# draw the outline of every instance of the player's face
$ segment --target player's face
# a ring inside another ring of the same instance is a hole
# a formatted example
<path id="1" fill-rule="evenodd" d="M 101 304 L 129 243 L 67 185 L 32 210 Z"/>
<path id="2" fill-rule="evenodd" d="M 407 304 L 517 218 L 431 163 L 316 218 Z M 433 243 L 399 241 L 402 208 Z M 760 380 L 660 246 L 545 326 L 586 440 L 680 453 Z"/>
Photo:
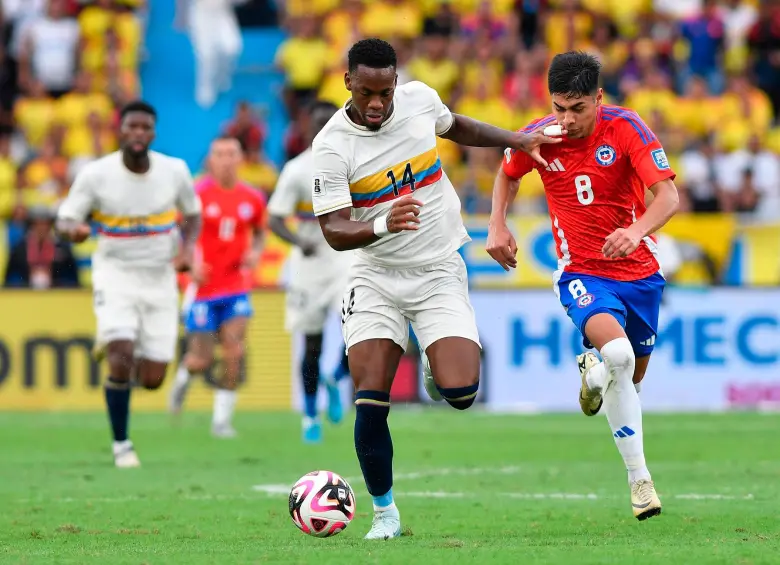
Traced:
<path id="1" fill-rule="evenodd" d="M 567 97 L 566 95 L 552 94 L 552 100 L 553 112 L 559 124 L 563 126 L 568 132 L 567 138 L 583 138 L 588 136 L 594 131 L 598 106 L 602 104 L 603 94 L 600 88 L 595 96 L 589 95 L 578 97 Z"/>
<path id="2" fill-rule="evenodd" d="M 392 107 L 393 98 L 397 80 L 396 67 L 377 69 L 359 65 L 354 73 L 346 73 L 345 78 L 346 89 L 352 93 L 352 106 L 361 124 L 372 130 L 378 130 L 389 114 Z"/>
<path id="3" fill-rule="evenodd" d="M 149 147 L 155 136 L 155 119 L 149 114 L 142 112 L 131 112 L 126 115 L 122 121 L 120 129 L 121 141 L 122 149 L 132 155 L 137 156 L 145 155 L 148 151 Z"/>
<path id="4" fill-rule="evenodd" d="M 213 142 L 209 156 L 209 166 L 212 173 L 218 178 L 235 177 L 237 171 L 242 159 L 242 151 L 238 140 L 232 139 L 218 140 Z"/>

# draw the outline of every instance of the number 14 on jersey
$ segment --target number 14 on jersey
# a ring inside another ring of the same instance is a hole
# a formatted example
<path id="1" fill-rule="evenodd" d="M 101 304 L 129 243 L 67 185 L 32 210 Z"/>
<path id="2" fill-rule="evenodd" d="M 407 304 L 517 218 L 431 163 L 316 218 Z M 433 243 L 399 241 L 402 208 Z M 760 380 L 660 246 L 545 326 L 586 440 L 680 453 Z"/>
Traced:
<path id="1" fill-rule="evenodd" d="M 413 172 L 412 173 L 411 163 L 407 163 L 405 167 L 402 179 L 400 185 L 397 182 L 396 178 L 392 169 L 387 171 L 386 175 L 391 182 L 393 187 L 393 192 L 395 196 L 399 196 L 400 193 L 404 186 L 409 186 L 412 193 L 415 189 L 415 180 Z"/>

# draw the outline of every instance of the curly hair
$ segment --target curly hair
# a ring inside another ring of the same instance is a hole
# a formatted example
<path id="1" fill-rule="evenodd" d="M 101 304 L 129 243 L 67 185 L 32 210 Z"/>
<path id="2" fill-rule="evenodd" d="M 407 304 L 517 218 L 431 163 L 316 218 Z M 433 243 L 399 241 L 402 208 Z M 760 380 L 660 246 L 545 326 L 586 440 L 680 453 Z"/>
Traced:
<path id="1" fill-rule="evenodd" d="M 397 59 L 395 50 L 388 42 L 375 38 L 370 38 L 357 41 L 350 49 L 348 55 L 348 68 L 350 73 L 354 72 L 360 64 L 372 68 L 380 69 L 397 66 Z"/>

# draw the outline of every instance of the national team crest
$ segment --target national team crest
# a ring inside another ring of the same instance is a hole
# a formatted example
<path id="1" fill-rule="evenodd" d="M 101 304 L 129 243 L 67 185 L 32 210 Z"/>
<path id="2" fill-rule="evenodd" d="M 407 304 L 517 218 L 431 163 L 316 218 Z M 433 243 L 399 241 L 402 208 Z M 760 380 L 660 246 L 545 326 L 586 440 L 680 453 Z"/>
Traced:
<path id="1" fill-rule="evenodd" d="M 239 217 L 245 220 L 249 219 L 253 216 L 254 212 L 254 208 L 251 203 L 244 202 L 239 205 L 238 209 L 238 213 Z"/>
<path id="2" fill-rule="evenodd" d="M 593 295 L 589 293 L 580 296 L 577 300 L 577 304 L 579 308 L 583 308 L 589 306 L 595 299 Z"/>
<path id="3" fill-rule="evenodd" d="M 616 159 L 616 152 L 614 148 L 609 145 L 600 145 L 597 150 L 595 156 L 596 160 L 600 165 L 604 166 L 608 166 L 614 163 Z"/>

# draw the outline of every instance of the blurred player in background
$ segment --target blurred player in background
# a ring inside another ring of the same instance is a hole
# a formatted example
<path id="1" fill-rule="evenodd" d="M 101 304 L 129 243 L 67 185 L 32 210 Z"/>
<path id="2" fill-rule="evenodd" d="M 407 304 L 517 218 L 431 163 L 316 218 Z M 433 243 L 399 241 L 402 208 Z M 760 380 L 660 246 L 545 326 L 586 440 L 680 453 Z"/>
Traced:
<path id="1" fill-rule="evenodd" d="M 196 188 L 203 212 L 203 230 L 198 241 L 198 254 L 193 269 L 192 283 L 198 287 L 186 316 L 185 327 L 189 337 L 187 352 L 179 367 L 170 398 L 170 410 L 177 414 L 181 409 L 192 373 L 205 371 L 213 365 L 215 341 L 219 341 L 222 354 L 222 371 L 218 388 L 215 393 L 212 426 L 212 435 L 228 438 L 235 436 L 232 419 L 237 397 L 237 390 L 244 365 L 245 339 L 248 320 L 253 314 L 249 294 L 251 287 L 251 274 L 262 252 L 265 211 L 265 199 L 259 191 L 239 181 L 237 172 L 242 159 L 242 150 L 237 138 L 221 137 L 212 142 L 208 159 L 209 175 L 199 181 Z"/>
<path id="2" fill-rule="evenodd" d="M 367 539 L 387 539 L 401 534 L 400 514 L 393 500 L 392 483 L 393 446 L 387 422 L 392 381 L 408 341 L 408 325 L 410 321 L 421 346 L 425 387 L 433 399 L 444 400 L 461 411 L 471 407 L 479 390 L 480 346 L 474 313 L 469 300 L 466 267 L 457 250 L 469 239 L 460 214 L 460 200 L 442 168 L 437 151 L 437 135 L 470 146 L 508 146 L 530 152 L 538 159 L 540 143 L 561 141 L 541 135 L 509 132 L 450 112 L 433 89 L 418 81 L 397 87 L 397 54 L 387 42 L 376 39 L 358 41 L 349 51 L 345 84 L 352 98 L 326 125 L 313 142 L 313 207 L 327 243 L 339 251 L 357 249 L 343 301 L 343 331 L 349 355 L 349 366 L 356 392 L 355 449 L 376 512 Z"/>
<path id="3" fill-rule="evenodd" d="M 634 515 L 640 520 L 659 514 L 662 508 L 644 458 L 641 403 L 638 394 L 656 338 L 659 309 L 665 282 L 655 255 L 656 245 L 652 235 L 673 216 L 679 204 L 674 176 L 659 140 L 633 110 L 603 104 L 599 85 L 600 63 L 592 56 L 578 51 L 556 55 L 549 68 L 548 81 L 554 113 L 531 123 L 524 131 L 540 131 L 553 124 L 563 126 L 563 143 L 541 149 L 548 166 L 541 166 L 523 154 L 507 149 L 506 158 L 496 178 L 487 250 L 506 270 L 516 267 L 516 243 L 506 224 L 507 211 L 519 188 L 519 179 L 536 168 L 544 183 L 560 264 L 554 276 L 554 289 L 567 313 L 583 335 L 585 347 L 598 349 L 603 361 L 590 352 L 577 356 L 581 376 L 580 405 L 586 416 L 596 415 L 603 404 L 614 439 L 627 467 Z M 646 209 L 644 198 L 645 186 L 655 195 L 651 204 Z"/>
<path id="4" fill-rule="evenodd" d="M 144 102 L 133 102 L 122 108 L 120 132 L 121 149 L 87 165 L 79 172 L 58 213 L 57 229 L 62 236 L 74 242 L 83 242 L 90 234 L 90 226 L 84 222 L 90 214 L 98 229 L 98 246 L 93 258 L 94 305 L 97 322 L 96 350 L 99 356 L 106 355 L 110 370 L 105 386 L 105 396 L 114 439 L 113 453 L 116 467 L 136 467 L 140 464 L 128 434 L 130 387 L 132 378 L 148 389 L 157 389 L 163 384 L 169 362 L 174 358 L 178 335 L 178 293 L 175 268 L 183 272 L 191 267 L 195 245 L 201 225 L 200 206 L 187 165 L 181 160 L 148 150 L 155 135 L 156 111 Z M 179 211 L 183 216 L 183 243 L 180 248 L 177 226 Z"/>
<path id="5" fill-rule="evenodd" d="M 301 368 L 304 396 L 303 441 L 315 443 L 321 441 L 322 429 L 317 414 L 317 395 L 320 378 L 320 359 L 323 347 L 323 332 L 329 312 L 340 305 L 353 256 L 352 252 L 336 252 L 326 243 L 312 208 L 311 172 L 313 165 L 312 152 L 310 148 L 286 164 L 282 171 L 268 206 L 270 229 L 279 237 L 295 246 L 290 260 L 291 278 L 287 291 L 286 327 L 288 331 L 304 334 L 305 348 Z M 328 389 L 329 403 L 328 418 L 338 424 L 344 416 L 337 382 L 349 373 L 346 350 L 335 373 L 323 379 Z M 309 144 L 339 108 L 327 102 L 316 102 L 309 107 Z M 299 222 L 295 233 L 291 232 L 285 221 L 296 216 Z"/>

